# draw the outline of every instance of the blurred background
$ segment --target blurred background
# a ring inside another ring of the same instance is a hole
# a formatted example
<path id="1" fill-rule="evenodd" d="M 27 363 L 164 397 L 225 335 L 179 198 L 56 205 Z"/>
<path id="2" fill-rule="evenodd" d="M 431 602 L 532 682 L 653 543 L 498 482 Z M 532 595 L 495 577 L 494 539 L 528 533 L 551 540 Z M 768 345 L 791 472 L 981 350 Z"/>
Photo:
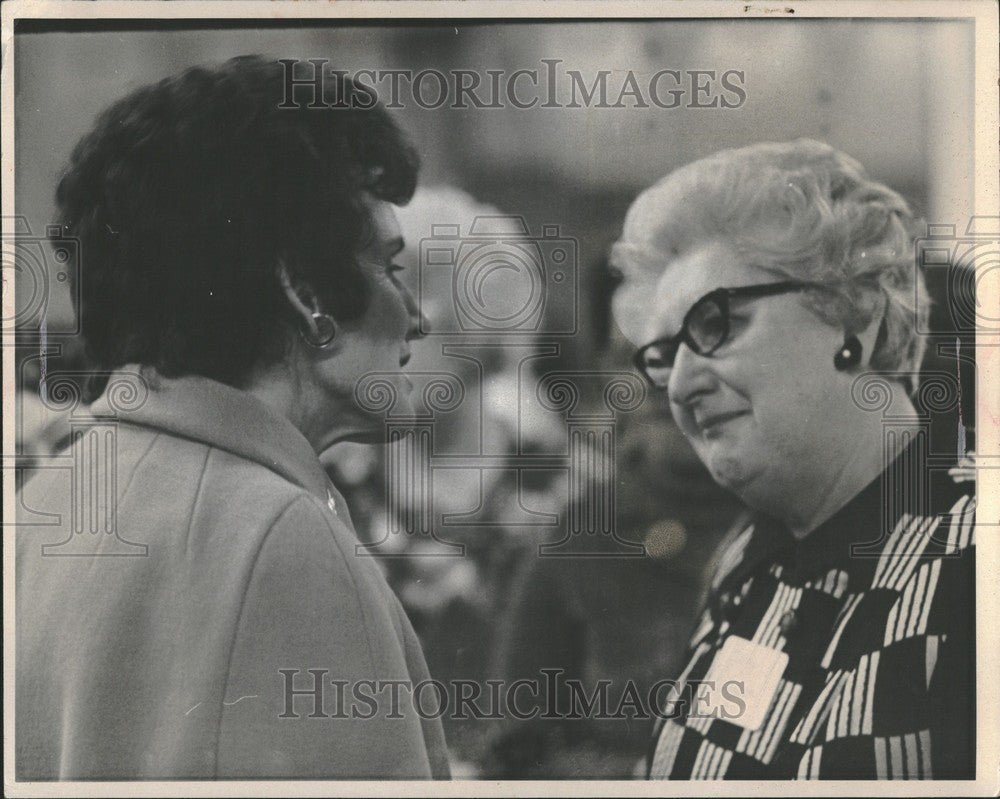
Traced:
<path id="1" fill-rule="evenodd" d="M 609 317 L 612 281 L 604 259 L 634 196 L 671 169 L 725 147 L 805 136 L 824 140 L 861 160 L 871 175 L 900 191 L 929 222 L 964 225 L 973 210 L 973 29 L 960 21 L 718 20 L 375 25 L 314 23 L 285 27 L 210 26 L 18 29 L 15 39 L 16 166 L 15 197 L 21 245 L 43 237 L 56 218 L 52 193 L 73 145 L 91 126 L 98 111 L 131 90 L 191 66 L 249 53 L 296 59 L 326 58 L 334 69 L 473 71 L 499 70 L 508 76 L 522 68 L 546 76 L 544 60 L 559 60 L 561 107 L 544 107 L 544 92 L 522 83 L 521 97 L 543 96 L 534 108 L 420 107 L 404 89 L 396 117 L 422 156 L 421 189 L 400 217 L 409 246 L 401 257 L 432 324 L 447 331 L 452 298 L 422 283 L 421 241 L 434 237 L 433 225 L 457 225 L 465 237 L 477 218 L 511 214 L 524 222 L 528 239 L 540 239 L 548 227 L 572 246 L 575 284 L 548 304 L 536 332 L 511 338 L 429 336 L 420 343 L 411 368 L 455 372 L 471 385 L 475 413 L 446 414 L 437 422 L 435 445 L 444 453 L 566 453 L 566 413 L 529 413 L 523 389 L 550 371 L 628 371 L 631 352 Z M 618 537 L 646 547 L 642 557 L 539 557 L 539 544 L 560 540 L 578 497 L 561 469 L 473 468 L 435 472 L 433 524 L 444 539 L 464 546 L 463 557 L 409 558 L 434 542 L 396 530 L 386 495 L 387 453 L 378 447 L 338 446 L 323 458 L 347 497 L 359 535 L 393 557 L 379 560 L 415 622 L 436 680 L 542 679 L 541 669 L 559 669 L 592 688 L 600 678 L 641 688 L 676 674 L 713 552 L 742 509 L 713 485 L 671 421 L 663 397 L 651 396 L 614 420 L 614 517 Z M 651 719 L 454 719 L 444 719 L 457 775 L 490 778 L 624 777 L 634 776 L 652 728 Z M 18 452 L 29 461 L 60 448 L 66 421 L 37 399 L 39 372 L 85 370 L 69 297 L 50 252 L 30 250 L 43 266 L 40 279 L 18 271 L 20 408 Z M 684 95 L 675 109 L 625 98 L 624 107 L 568 106 L 568 70 L 578 71 L 588 87 L 606 70 L 611 106 L 631 73 L 645 94 L 650 76 L 663 69 L 681 70 Z M 698 108 L 685 71 L 714 71 L 713 96 L 727 70 L 742 73 L 737 107 Z M 928 274 L 938 304 L 932 327 L 941 334 L 954 332 L 943 285 Z M 581 542 L 586 554 L 620 554 L 621 544 L 595 534 Z M 959 436 L 954 420 L 939 423 L 943 438 Z M 462 358 L 444 349 L 457 341 L 467 348 Z M 972 419 L 970 390 L 964 422 Z M 492 292 L 516 291 L 500 282 Z"/>

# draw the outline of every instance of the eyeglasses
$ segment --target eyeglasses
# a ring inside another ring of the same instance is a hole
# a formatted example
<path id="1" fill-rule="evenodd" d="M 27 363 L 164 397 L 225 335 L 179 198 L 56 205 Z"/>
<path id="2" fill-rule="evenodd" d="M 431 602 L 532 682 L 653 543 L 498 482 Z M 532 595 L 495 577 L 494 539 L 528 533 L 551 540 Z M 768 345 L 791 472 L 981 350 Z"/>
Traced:
<path id="1" fill-rule="evenodd" d="M 818 287 L 814 284 L 792 281 L 783 281 L 772 283 L 731 288 L 718 288 L 698 299 L 686 313 L 679 333 L 675 336 L 662 338 L 641 347 L 634 356 L 634 363 L 637 368 L 656 389 L 666 388 L 679 347 L 683 343 L 698 355 L 709 356 L 725 343 L 730 333 L 730 299 L 769 297 Z"/>

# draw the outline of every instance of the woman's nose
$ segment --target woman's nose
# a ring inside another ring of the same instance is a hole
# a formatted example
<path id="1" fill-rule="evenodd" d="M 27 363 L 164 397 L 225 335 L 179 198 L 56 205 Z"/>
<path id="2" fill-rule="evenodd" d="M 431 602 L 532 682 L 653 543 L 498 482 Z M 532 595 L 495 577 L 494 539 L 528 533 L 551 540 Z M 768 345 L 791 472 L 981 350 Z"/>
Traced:
<path id="1" fill-rule="evenodd" d="M 409 331 L 407 335 L 407 341 L 424 337 L 430 330 L 430 323 L 410 289 L 405 286 L 401 286 L 404 303 L 411 323 Z"/>
<path id="2" fill-rule="evenodd" d="M 702 356 L 690 349 L 687 344 L 681 343 L 677 350 L 667 386 L 668 396 L 672 404 L 687 406 L 691 405 L 700 397 L 711 392 L 714 382 L 709 366 L 710 356 Z"/>

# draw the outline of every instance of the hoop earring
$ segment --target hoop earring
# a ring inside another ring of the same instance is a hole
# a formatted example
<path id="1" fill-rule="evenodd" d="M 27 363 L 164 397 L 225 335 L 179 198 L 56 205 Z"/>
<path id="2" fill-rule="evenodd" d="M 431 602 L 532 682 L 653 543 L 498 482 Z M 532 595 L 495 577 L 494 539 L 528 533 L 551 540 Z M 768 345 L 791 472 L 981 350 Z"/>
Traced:
<path id="1" fill-rule="evenodd" d="M 835 367 L 838 371 L 846 371 L 856 366 L 860 363 L 862 352 L 862 345 L 858 338 L 854 335 L 850 335 L 845 338 L 842 348 L 835 355 L 833 360 Z"/>
<path id="2" fill-rule="evenodd" d="M 316 348 L 326 348 L 330 346 L 336 338 L 337 332 L 335 320 L 329 314 L 319 313 L 313 313 L 312 318 L 316 326 L 317 334 L 314 338 L 308 329 L 301 331 L 301 335 L 304 341 L 309 345 Z"/>

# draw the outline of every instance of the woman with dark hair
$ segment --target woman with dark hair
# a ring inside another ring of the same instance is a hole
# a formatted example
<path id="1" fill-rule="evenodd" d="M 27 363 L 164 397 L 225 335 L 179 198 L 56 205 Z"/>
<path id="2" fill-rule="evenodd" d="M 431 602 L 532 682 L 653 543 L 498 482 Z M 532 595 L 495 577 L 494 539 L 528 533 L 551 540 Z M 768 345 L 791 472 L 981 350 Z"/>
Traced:
<path id="1" fill-rule="evenodd" d="M 667 398 L 676 423 L 717 483 L 735 493 L 750 511 L 721 553 L 705 607 L 649 755 L 649 775 L 658 779 L 970 778 L 975 769 L 974 704 L 974 475 L 960 459 L 929 452 L 929 414 L 918 389 L 929 301 L 913 258 L 915 219 L 901 195 L 869 177 L 857 161 L 819 142 L 800 140 L 724 151 L 679 168 L 642 194 L 629 211 L 612 258 L 625 279 L 614 303 L 618 324 L 638 348 L 634 364 Z"/>
<path id="2" fill-rule="evenodd" d="M 22 506 L 57 515 L 57 526 L 19 528 L 17 570 L 17 774 L 19 779 L 444 778 L 449 769 L 440 722 L 418 713 L 410 687 L 429 678 L 417 637 L 375 563 L 356 554 L 356 539 L 347 509 L 316 456 L 337 441 L 382 441 L 381 420 L 353 402 L 355 385 L 366 372 L 399 372 L 419 329 L 419 311 L 392 263 L 403 244 L 391 205 L 407 202 L 416 185 L 417 158 L 383 108 L 284 106 L 282 64 L 243 56 L 214 69 L 196 68 L 137 91 L 108 109 L 77 147 L 57 193 L 65 234 L 79 239 L 79 317 L 89 357 L 98 369 L 92 414 L 115 419 L 113 454 L 87 474 L 98 484 L 71 489 L 59 470 L 43 470 L 22 489 Z M 81 542 L 74 521 L 106 511 L 110 528 Z M 134 402 L 123 408 L 113 392 L 129 381 Z M 86 437 L 76 437 L 70 456 L 84 462 Z M 376 701 L 351 702 L 366 680 Z M 97 508 L 105 491 L 112 510 Z"/>

